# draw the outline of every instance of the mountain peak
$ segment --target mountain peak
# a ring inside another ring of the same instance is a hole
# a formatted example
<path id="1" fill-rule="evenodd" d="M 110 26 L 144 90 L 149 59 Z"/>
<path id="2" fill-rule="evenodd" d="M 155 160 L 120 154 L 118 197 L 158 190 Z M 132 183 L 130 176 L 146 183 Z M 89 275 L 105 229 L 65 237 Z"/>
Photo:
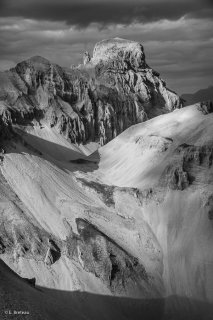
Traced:
<path id="1" fill-rule="evenodd" d="M 9 76 L 8 85 L 0 89 L 0 94 L 5 97 L 11 108 L 20 110 L 21 105 L 22 117 L 30 118 L 36 115 L 37 109 L 42 110 L 50 127 L 55 127 L 74 143 L 86 143 L 90 141 L 105 144 L 131 125 L 154 117 L 160 114 L 169 112 L 182 106 L 182 103 L 177 95 L 166 87 L 166 83 L 160 78 L 158 73 L 147 66 L 143 47 L 139 42 L 118 38 L 104 40 L 96 44 L 92 59 L 87 51 L 84 55 L 84 64 L 79 68 L 67 70 L 40 56 L 34 56 L 29 59 L 18 64 Z M 34 114 L 28 115 L 29 110 L 33 110 Z M 17 119 L 15 110 L 13 120 Z M 19 75 L 14 80 L 15 74 Z M 10 78 L 13 77 L 12 84 Z"/>
<path id="2" fill-rule="evenodd" d="M 26 70 L 32 69 L 32 68 L 38 72 L 47 72 L 50 68 L 51 65 L 53 65 L 49 60 L 41 56 L 37 55 L 32 57 L 17 64 L 16 68 L 15 66 L 16 71 L 20 74 L 22 73 L 26 73 Z"/>
<path id="3" fill-rule="evenodd" d="M 92 62 L 97 65 L 102 59 L 102 61 L 113 60 L 118 60 L 127 61 L 133 66 L 138 68 L 142 68 L 146 67 L 144 50 L 142 44 L 139 43 L 135 41 L 120 38 L 116 37 L 117 38 L 106 39 L 99 42 L 95 45 L 93 52 Z"/>
<path id="4" fill-rule="evenodd" d="M 50 65 L 51 63 L 48 59 L 43 57 L 39 55 L 34 55 L 36 56 L 33 56 L 29 58 L 18 63 L 17 65 L 22 65 L 24 64 L 36 66 L 37 64 L 37 66 L 46 65 Z"/>
<path id="5" fill-rule="evenodd" d="M 47 59 L 41 56 L 37 55 L 35 56 L 34 56 L 28 59 L 27 62 L 33 65 L 38 67 L 41 66 L 50 66 L 52 63 Z"/>
<path id="6" fill-rule="evenodd" d="M 44 57 L 43 57 L 39 55 L 34 55 L 36 56 L 32 56 L 32 57 L 27 60 L 29 60 L 33 62 L 48 63 L 50 63 L 50 61 Z"/>
<path id="7" fill-rule="evenodd" d="M 23 61 L 22 61 L 19 63 L 17 64 L 25 64 L 40 65 L 49 65 L 52 63 L 49 60 L 39 55 L 34 55 L 36 56 L 33 56 Z"/>

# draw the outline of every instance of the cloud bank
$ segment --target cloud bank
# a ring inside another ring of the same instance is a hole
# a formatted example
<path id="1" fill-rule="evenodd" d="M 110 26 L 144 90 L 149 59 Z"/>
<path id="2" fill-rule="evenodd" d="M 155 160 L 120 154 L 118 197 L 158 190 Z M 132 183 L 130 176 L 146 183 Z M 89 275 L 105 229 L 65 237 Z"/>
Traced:
<path id="1" fill-rule="evenodd" d="M 65 0 L 26 0 L 0 0 L 0 69 L 5 69 L 13 66 L 18 62 L 31 56 L 39 54 L 61 65 L 68 66 L 80 63 L 83 52 L 87 50 L 91 52 L 95 43 L 103 39 L 117 36 L 138 41 L 144 45 L 148 63 L 161 73 L 162 77 L 166 79 L 169 86 L 180 93 L 194 91 L 213 83 L 213 53 L 213 39 L 212 34 L 213 24 L 212 20 L 213 12 L 211 1 L 155 0 L 136 0 L 132 2 L 120 0 L 109 1 L 103 0 L 75 0 L 71 1 Z"/>

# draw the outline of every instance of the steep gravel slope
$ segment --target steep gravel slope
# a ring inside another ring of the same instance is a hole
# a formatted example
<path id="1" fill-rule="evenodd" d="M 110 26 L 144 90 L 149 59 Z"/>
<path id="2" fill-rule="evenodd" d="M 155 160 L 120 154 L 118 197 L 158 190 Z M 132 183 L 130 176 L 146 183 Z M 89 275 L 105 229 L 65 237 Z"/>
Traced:
<path id="1" fill-rule="evenodd" d="M 212 319 L 213 285 L 212 277 L 213 267 L 212 240 L 213 198 L 213 172 L 212 168 L 213 148 L 212 128 L 213 116 L 208 106 L 198 104 L 171 112 L 131 127 L 106 145 L 87 156 L 94 149 L 94 145 L 85 146 L 69 143 L 66 136 L 60 133 L 55 126 L 50 126 L 46 118 L 33 112 L 30 118 L 23 117 L 21 121 L 15 121 L 7 106 L 3 109 L 1 127 L 1 145 L 3 149 L 0 155 L 1 164 L 0 195 L 0 258 L 22 278 L 36 278 L 36 288 L 14 274 L 0 261 L 0 277 L 1 311 L 4 312 L 5 304 L 11 306 L 13 299 L 26 303 L 34 315 L 48 319 L 69 319 L 71 313 L 75 319 L 96 319 L 104 309 L 104 319 L 137 319 L 142 313 L 145 319 Z M 44 309 L 42 297 L 46 298 L 47 304 Z M 87 61 L 88 69 L 93 61 Z M 54 312 L 57 305 L 59 312 Z"/>

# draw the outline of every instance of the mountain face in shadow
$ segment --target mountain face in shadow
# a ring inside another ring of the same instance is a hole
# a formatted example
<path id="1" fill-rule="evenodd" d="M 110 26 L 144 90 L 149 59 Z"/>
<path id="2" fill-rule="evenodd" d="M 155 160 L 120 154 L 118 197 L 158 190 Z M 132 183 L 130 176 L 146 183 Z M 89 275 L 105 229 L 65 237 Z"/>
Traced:
<path id="1" fill-rule="evenodd" d="M 165 82 L 160 78 L 159 74 L 146 64 L 143 46 L 136 42 L 115 38 L 96 44 L 92 58 L 87 54 L 83 64 L 71 69 L 61 67 L 52 63 L 43 57 L 36 56 L 20 63 L 15 68 L 0 74 L 0 84 L 1 118 L 4 124 L 16 123 L 25 124 L 31 120 L 44 118 L 50 127 L 53 127 L 73 143 L 86 143 L 94 140 L 102 145 L 111 140 L 131 125 L 142 122 L 157 115 L 169 112 L 182 106 L 181 99 L 172 91 L 167 88 Z"/>
<path id="2" fill-rule="evenodd" d="M 185 103 L 184 103 L 186 106 L 201 102 L 213 101 L 213 86 L 209 86 L 208 88 L 202 89 L 192 94 L 184 94 L 180 97 L 185 100 Z"/>
<path id="3" fill-rule="evenodd" d="M 136 320 L 140 319 L 153 320 L 167 320 L 171 319 L 178 320 L 208 320 L 212 319 L 213 305 L 209 303 L 205 303 L 197 301 L 190 302 L 188 299 L 174 296 L 169 297 L 165 299 L 135 299 L 109 296 L 93 294 L 85 292 L 73 291 L 73 292 L 43 288 L 31 285 L 29 279 L 23 279 L 13 272 L 4 262 L 0 260 L 0 292 L 1 296 L 0 307 L 0 313 L 1 319 L 54 320 L 67 320 L 71 319 L 76 320 L 96 320 L 100 319 L 100 313 L 103 319 L 110 320 Z M 167 307 L 176 304 L 178 307 L 175 311 Z"/>

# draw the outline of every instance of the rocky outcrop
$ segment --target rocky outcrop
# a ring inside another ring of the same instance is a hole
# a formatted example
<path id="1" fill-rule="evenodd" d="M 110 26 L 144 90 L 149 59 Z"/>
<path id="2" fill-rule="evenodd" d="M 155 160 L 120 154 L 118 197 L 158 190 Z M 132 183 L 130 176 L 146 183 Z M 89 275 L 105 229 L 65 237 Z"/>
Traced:
<path id="1" fill-rule="evenodd" d="M 208 216 L 209 220 L 213 220 L 213 194 L 212 194 L 210 195 L 209 195 L 205 204 L 206 209 L 207 207 Z"/>
<path id="2" fill-rule="evenodd" d="M 136 70 L 143 69 L 147 68 L 149 66 L 146 64 L 144 50 L 142 45 L 136 42 L 123 39 L 119 38 L 115 38 L 113 39 L 103 40 L 95 45 L 93 53 L 92 61 L 93 65 L 102 62 L 108 63 L 110 61 L 117 61 L 117 65 L 120 61 L 120 68 L 122 69 L 126 68 L 127 69 L 131 68 Z"/>
<path id="3" fill-rule="evenodd" d="M 159 74 L 148 66 L 146 62 L 143 46 L 136 42 L 117 38 L 103 41 L 97 44 L 91 58 L 88 52 L 84 54 L 82 65 L 68 69 L 62 68 L 41 57 L 37 56 L 20 63 L 13 69 L 0 75 L 0 98 L 1 116 L 0 124 L 6 120 L 25 125 L 34 120 L 45 120 L 50 127 L 54 127 L 69 140 L 74 143 L 86 143 L 90 141 L 96 141 L 102 145 L 106 143 L 130 126 L 161 114 L 169 112 L 182 106 L 181 99 L 173 92 L 166 88 L 165 82 L 160 78 Z"/>
<path id="4" fill-rule="evenodd" d="M 189 180 L 188 173 L 184 171 L 182 166 L 181 165 L 177 166 L 171 166 L 168 166 L 166 170 L 167 182 L 168 187 L 172 189 L 173 190 L 183 190 L 189 186 Z"/>
<path id="5" fill-rule="evenodd" d="M 205 101 L 207 102 L 202 102 L 200 103 L 198 108 L 199 108 L 200 111 L 204 114 L 208 114 L 213 112 L 213 102 L 211 101 Z"/>
<path id="6" fill-rule="evenodd" d="M 48 242 L 48 247 L 47 252 L 45 258 L 45 263 L 50 266 L 51 265 L 55 263 L 61 256 L 61 251 L 60 249 L 55 242 L 51 239 L 49 239 Z"/>
<path id="7" fill-rule="evenodd" d="M 182 190 L 186 189 L 189 185 L 196 184 L 212 184 L 213 177 L 211 168 L 213 163 L 213 147 L 206 145 L 201 146 L 189 145 L 185 143 L 182 144 L 175 150 L 174 155 L 173 162 L 167 166 L 161 178 L 162 184 L 167 186 L 174 190 Z"/>
<path id="8" fill-rule="evenodd" d="M 82 266 L 85 271 L 93 273 L 97 277 L 115 294 L 121 295 L 119 294 L 131 293 L 136 295 L 140 290 L 140 286 L 143 286 L 145 295 L 146 287 L 150 286 L 149 280 L 150 280 L 144 266 L 139 263 L 138 259 L 132 256 L 124 250 L 117 244 L 88 221 L 78 218 L 76 221 L 77 228 L 79 235 L 74 234 L 67 239 L 68 253 L 69 258 L 74 259 Z"/>
<path id="9" fill-rule="evenodd" d="M 84 65 L 88 64 L 91 60 L 91 59 L 90 55 L 88 51 L 86 51 L 83 56 L 83 63 Z"/>

